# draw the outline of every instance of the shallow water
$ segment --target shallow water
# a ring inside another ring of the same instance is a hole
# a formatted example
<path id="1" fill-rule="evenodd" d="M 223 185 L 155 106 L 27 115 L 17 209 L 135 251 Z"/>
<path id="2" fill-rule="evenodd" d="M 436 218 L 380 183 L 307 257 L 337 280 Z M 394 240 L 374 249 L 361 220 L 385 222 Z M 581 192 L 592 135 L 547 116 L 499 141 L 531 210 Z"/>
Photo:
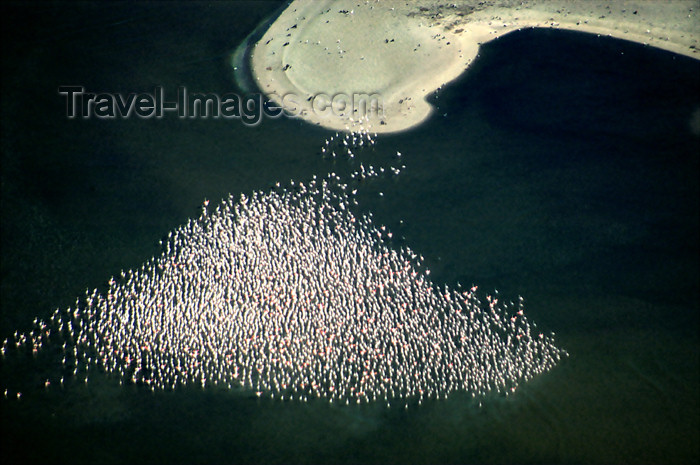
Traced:
<path id="1" fill-rule="evenodd" d="M 277 181 L 304 180 L 333 171 L 346 175 L 362 162 L 387 167 L 398 149 L 407 168 L 399 177 L 374 179 L 360 187 L 359 208 L 393 230 L 396 246 L 407 245 L 424 255 L 434 283 L 477 284 L 486 292 L 497 289 L 506 299 L 524 295 L 528 314 L 539 326 L 556 332 L 558 343 L 572 355 L 558 367 L 522 386 L 516 396 L 487 399 L 481 408 L 463 394 L 407 410 L 373 405 L 345 408 L 318 402 L 303 404 L 260 399 L 240 391 L 186 389 L 154 393 L 95 375 L 87 385 L 69 380 L 65 387 L 27 391 L 21 401 L 0 400 L 3 462 L 202 463 L 359 463 L 516 463 L 689 463 L 700 456 L 695 439 L 700 431 L 698 315 L 699 138 L 691 133 L 690 118 L 700 107 L 699 62 L 623 41 L 560 31 L 525 31 L 507 36 L 483 48 L 472 69 L 434 98 L 439 108 L 432 120 L 414 131 L 379 138 L 377 146 L 352 161 L 323 159 L 318 152 L 328 132 L 294 120 L 265 120 L 253 129 L 235 121 L 193 120 L 67 120 L 58 85 L 83 85 L 89 90 L 113 92 L 150 91 L 156 84 L 173 94 L 178 86 L 209 92 L 236 91 L 229 66 L 230 52 L 279 2 L 240 2 L 229 4 L 160 4 L 3 7 L 2 150 L 0 338 L 30 327 L 33 318 L 70 305 L 88 288 L 103 288 L 118 270 L 137 267 L 158 251 L 158 240 L 197 213 L 203 199 L 267 189 Z M 2 365 L 2 380 L 36 375 L 38 386 L 53 368 Z"/>

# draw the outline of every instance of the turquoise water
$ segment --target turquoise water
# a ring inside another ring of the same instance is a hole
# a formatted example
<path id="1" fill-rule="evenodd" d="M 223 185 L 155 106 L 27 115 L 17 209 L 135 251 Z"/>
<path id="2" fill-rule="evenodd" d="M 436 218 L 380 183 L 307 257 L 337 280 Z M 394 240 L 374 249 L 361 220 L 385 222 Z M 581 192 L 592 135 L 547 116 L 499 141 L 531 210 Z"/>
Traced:
<path id="1" fill-rule="evenodd" d="M 83 85 L 89 90 L 113 92 L 151 91 L 156 84 L 173 94 L 178 86 L 210 92 L 236 91 L 229 65 L 230 53 L 256 25 L 279 6 L 278 2 L 122 4 L 3 6 L 2 136 L 0 338 L 30 327 L 33 318 L 70 305 L 88 288 L 104 288 L 111 275 L 139 265 L 158 252 L 158 240 L 198 212 L 203 199 L 268 189 L 275 183 L 353 171 L 361 162 L 387 167 L 401 150 L 406 169 L 399 177 L 375 179 L 360 186 L 359 207 L 393 230 L 396 246 L 407 245 L 424 255 L 435 283 L 478 284 L 486 293 L 496 288 L 506 298 L 525 297 L 527 312 L 540 327 L 552 330 L 571 356 L 553 370 L 524 385 L 515 397 L 487 399 L 481 409 L 462 394 L 408 411 L 375 405 L 348 408 L 261 400 L 244 392 L 190 389 L 153 393 L 95 374 L 88 385 L 70 381 L 64 386 L 44 390 L 40 383 L 54 368 L 2 362 L 1 380 L 36 379 L 21 401 L 0 400 L 3 462 L 25 463 L 471 463 L 688 463 L 700 457 L 696 437 L 700 431 L 698 327 L 699 138 L 691 132 L 691 116 L 700 109 L 700 65 L 696 61 L 626 42 L 560 31 L 522 31 L 487 45 L 470 71 L 435 97 L 437 115 L 417 130 L 379 138 L 378 146 L 353 160 L 323 160 L 318 151 L 329 132 L 292 120 L 265 120 L 253 129 L 231 120 L 67 120 L 58 85 Z"/>

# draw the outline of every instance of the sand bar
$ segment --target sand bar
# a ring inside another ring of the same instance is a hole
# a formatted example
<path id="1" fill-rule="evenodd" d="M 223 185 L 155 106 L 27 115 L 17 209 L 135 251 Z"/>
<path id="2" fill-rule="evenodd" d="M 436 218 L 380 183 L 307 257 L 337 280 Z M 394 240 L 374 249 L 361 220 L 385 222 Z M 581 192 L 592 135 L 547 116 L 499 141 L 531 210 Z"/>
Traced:
<path id="1" fill-rule="evenodd" d="M 477 56 L 480 45 L 513 31 L 531 27 L 566 29 L 610 36 L 645 44 L 700 59 L 698 38 L 700 1 L 582 1 L 568 0 L 522 1 L 518 0 L 437 2 L 433 1 L 355 0 L 294 0 L 252 48 L 251 66 L 255 83 L 269 98 L 293 111 L 306 121 L 336 130 L 368 130 L 379 133 L 399 132 L 414 127 L 427 119 L 434 109 L 424 98 L 462 74 Z"/>

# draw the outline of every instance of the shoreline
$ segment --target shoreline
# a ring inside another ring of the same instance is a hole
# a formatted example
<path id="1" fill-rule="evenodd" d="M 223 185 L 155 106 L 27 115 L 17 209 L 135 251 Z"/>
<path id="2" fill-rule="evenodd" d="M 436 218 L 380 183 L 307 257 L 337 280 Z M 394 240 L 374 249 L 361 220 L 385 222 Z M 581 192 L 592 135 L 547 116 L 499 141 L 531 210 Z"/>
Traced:
<path id="1" fill-rule="evenodd" d="M 231 56 L 231 64 L 233 71 L 233 78 L 239 88 L 246 93 L 253 93 L 256 86 L 254 73 L 251 65 L 251 49 L 260 39 L 270 27 L 286 9 L 291 4 L 292 0 L 288 0 L 286 4 L 281 6 L 258 24 L 236 48 Z"/>
<path id="2" fill-rule="evenodd" d="M 337 131 L 369 131 L 377 133 L 395 133 L 416 127 L 429 118 L 434 109 L 425 98 L 463 74 L 478 55 L 480 45 L 515 31 L 530 28 L 563 29 L 608 36 L 631 41 L 700 59 L 700 49 L 697 12 L 700 2 L 679 0 L 661 3 L 638 1 L 606 2 L 579 2 L 560 0 L 538 1 L 461 2 L 438 6 L 425 0 L 410 3 L 397 1 L 294 0 L 277 18 L 252 48 L 250 62 L 254 83 L 270 99 L 281 105 L 285 95 L 294 94 L 294 108 L 304 121 Z M 320 111 L 329 99 L 313 100 L 318 94 L 351 96 L 359 94 L 381 96 L 380 112 L 362 118 L 363 111 Z"/>

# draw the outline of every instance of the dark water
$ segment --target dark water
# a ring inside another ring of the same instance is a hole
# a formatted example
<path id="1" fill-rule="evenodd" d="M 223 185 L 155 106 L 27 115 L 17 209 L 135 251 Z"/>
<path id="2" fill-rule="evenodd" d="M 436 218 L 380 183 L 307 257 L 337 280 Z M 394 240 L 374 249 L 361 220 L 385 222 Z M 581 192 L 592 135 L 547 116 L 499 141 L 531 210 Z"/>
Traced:
<path id="1" fill-rule="evenodd" d="M 700 111 L 699 62 L 627 42 L 561 31 L 534 30 L 511 34 L 483 48 L 479 59 L 465 75 L 433 99 L 439 108 L 430 122 L 413 131 L 380 138 L 375 150 L 352 162 L 323 160 L 317 151 L 329 133 L 294 120 L 265 120 L 253 129 L 236 121 L 163 119 L 68 120 L 58 85 L 81 85 L 98 92 L 149 92 L 157 84 L 173 95 L 178 86 L 209 92 L 235 91 L 229 61 L 232 50 L 279 2 L 137 4 L 43 3 L 2 6 L 2 133 L 0 338 L 30 327 L 33 317 L 47 318 L 54 308 L 68 306 L 87 288 L 102 288 L 118 270 L 137 267 L 158 251 L 158 240 L 197 213 L 202 200 L 268 188 L 277 181 L 305 180 L 332 171 L 346 174 L 362 162 L 386 167 L 399 149 L 408 168 L 397 178 L 378 179 L 360 187 L 360 208 L 394 230 L 396 246 L 407 245 L 425 256 L 435 283 L 477 284 L 486 291 L 497 289 L 505 298 L 525 295 L 528 314 L 542 327 L 556 332 L 559 343 L 572 355 L 558 367 L 523 386 L 516 396 L 488 399 L 481 408 L 461 395 L 408 410 L 369 406 L 348 408 L 267 401 L 238 392 L 191 389 L 153 393 L 95 374 L 87 386 L 70 380 L 64 388 L 39 388 L 50 367 L 2 367 L 2 386 L 17 377 L 38 378 L 21 401 L 0 400 L 2 463 L 553 463 L 691 463 L 700 458 L 699 355 L 699 137 L 691 132 L 691 118 Z"/>

